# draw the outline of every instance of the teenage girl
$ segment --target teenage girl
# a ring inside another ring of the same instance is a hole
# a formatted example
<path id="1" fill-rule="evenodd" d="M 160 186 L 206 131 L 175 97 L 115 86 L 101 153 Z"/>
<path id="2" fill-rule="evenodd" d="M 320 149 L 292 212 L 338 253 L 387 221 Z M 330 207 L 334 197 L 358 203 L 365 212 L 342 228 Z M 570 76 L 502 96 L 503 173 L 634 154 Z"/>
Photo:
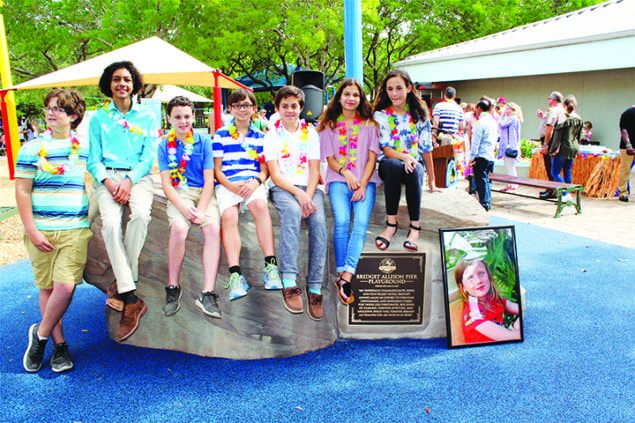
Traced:
<path id="1" fill-rule="evenodd" d="M 334 243 L 337 277 L 336 284 L 341 303 L 347 305 L 354 301 L 350 283 L 356 269 L 365 241 L 370 218 L 374 204 L 376 185 L 382 183 L 375 170 L 376 160 L 380 152 L 379 143 L 379 131 L 372 115 L 372 109 L 361 84 L 357 79 L 349 78 L 341 83 L 334 97 L 322 115 L 317 129 L 320 134 L 321 156 L 327 161 L 326 185 L 334 215 Z M 351 228 L 351 212 L 354 216 Z"/>
<path id="2" fill-rule="evenodd" d="M 374 117 L 380 127 L 380 145 L 382 152 L 378 159 L 379 165 L 378 172 L 385 185 L 385 196 L 387 220 L 385 230 L 376 238 L 375 243 L 380 250 L 386 250 L 398 228 L 397 216 L 401 193 L 401 184 L 405 185 L 406 197 L 410 222 L 408 236 L 403 246 L 406 250 L 416 252 L 418 248 L 417 243 L 421 228 L 419 224 L 424 167 L 423 162 L 428 175 L 428 184 L 431 191 L 440 191 L 435 185 L 435 178 L 432 157 L 431 127 L 427 106 L 415 93 L 409 75 L 401 70 L 393 70 L 386 76 L 379 89 L 374 106 Z"/>

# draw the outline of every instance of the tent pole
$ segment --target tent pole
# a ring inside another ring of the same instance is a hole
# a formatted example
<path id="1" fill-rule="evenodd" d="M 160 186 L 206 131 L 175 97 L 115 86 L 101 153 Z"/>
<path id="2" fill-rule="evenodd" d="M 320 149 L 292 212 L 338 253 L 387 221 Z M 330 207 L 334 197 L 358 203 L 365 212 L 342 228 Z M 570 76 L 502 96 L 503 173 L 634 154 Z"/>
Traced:
<path id="1" fill-rule="evenodd" d="M 222 121 L 222 96 L 221 89 L 219 85 L 219 71 L 215 70 L 214 73 L 213 71 L 215 84 L 213 89 L 214 105 L 214 124 L 215 131 L 223 126 Z"/>

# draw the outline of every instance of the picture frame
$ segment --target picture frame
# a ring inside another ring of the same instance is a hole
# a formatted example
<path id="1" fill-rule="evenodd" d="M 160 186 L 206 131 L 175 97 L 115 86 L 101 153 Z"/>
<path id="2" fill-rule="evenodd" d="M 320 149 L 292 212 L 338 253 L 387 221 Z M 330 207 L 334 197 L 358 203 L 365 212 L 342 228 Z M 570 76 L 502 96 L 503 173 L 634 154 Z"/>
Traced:
<path id="1" fill-rule="evenodd" d="M 513 225 L 507 226 L 495 226 L 439 229 L 444 289 L 448 348 L 468 347 L 524 341 L 522 318 L 522 299 L 517 257 L 515 230 Z"/>

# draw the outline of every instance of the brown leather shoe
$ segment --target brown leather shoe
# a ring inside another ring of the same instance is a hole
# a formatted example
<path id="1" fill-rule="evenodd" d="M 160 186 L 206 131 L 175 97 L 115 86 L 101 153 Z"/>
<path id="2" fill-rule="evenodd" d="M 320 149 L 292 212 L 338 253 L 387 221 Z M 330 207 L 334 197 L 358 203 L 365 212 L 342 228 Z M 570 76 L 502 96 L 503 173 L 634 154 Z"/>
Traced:
<path id="1" fill-rule="evenodd" d="M 302 313 L 304 311 L 303 302 L 301 294 L 302 292 L 300 288 L 296 286 L 288 288 L 284 289 L 283 288 L 282 292 L 284 303 L 285 308 L 290 312 L 296 314 Z"/>
<path id="2" fill-rule="evenodd" d="M 124 305 L 119 329 L 117 334 L 117 338 L 119 342 L 123 341 L 131 336 L 136 330 L 138 328 L 140 319 L 147 309 L 147 307 L 143 300 L 137 297 L 136 304 Z"/>
<path id="3" fill-rule="evenodd" d="M 109 287 L 106 293 L 107 293 L 108 297 L 106 301 L 106 305 L 112 309 L 119 312 L 123 310 L 124 305 L 122 297 L 118 292 L 117 287 L 117 283 L 115 280 Z"/>
<path id="4" fill-rule="evenodd" d="M 318 321 L 322 319 L 323 313 L 323 295 L 315 294 L 311 293 L 307 285 L 306 289 L 306 293 L 308 306 L 307 308 L 309 317 L 313 320 Z"/>

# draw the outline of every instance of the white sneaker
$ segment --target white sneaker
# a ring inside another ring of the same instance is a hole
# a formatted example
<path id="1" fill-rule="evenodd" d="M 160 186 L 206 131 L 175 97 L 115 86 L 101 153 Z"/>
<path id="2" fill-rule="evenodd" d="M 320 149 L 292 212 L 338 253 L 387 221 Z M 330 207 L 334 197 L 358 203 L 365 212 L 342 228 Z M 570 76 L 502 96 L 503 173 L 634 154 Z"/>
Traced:
<path id="1" fill-rule="evenodd" d="M 561 199 L 562 203 L 572 202 L 573 200 L 571 195 L 567 192 L 567 193 L 562 194 Z"/>

